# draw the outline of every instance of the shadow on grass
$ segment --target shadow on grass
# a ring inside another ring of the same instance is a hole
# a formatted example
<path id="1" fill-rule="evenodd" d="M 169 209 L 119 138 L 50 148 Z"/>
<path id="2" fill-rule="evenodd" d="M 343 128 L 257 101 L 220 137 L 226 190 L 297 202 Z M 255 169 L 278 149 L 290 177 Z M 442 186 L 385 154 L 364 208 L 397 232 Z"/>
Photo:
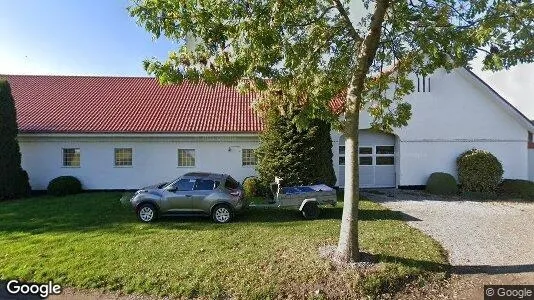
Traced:
<path id="1" fill-rule="evenodd" d="M 382 255 L 378 255 L 379 261 L 387 263 L 399 263 L 406 266 L 420 269 L 432 272 L 445 272 L 449 274 L 467 275 L 468 274 L 489 274 L 493 275 L 502 274 L 529 273 L 534 272 L 534 264 L 514 265 L 497 266 L 493 265 L 475 265 L 453 266 L 446 264 L 429 261 L 411 259 L 393 256 Z"/>
<path id="2" fill-rule="evenodd" d="M 185 229 L 190 230 L 209 230 L 225 229 L 224 225 L 214 224 L 209 217 L 165 217 L 152 224 L 142 224 L 137 220 L 134 212 L 130 209 L 121 205 L 117 199 L 121 198 L 119 193 L 88 193 L 74 196 L 60 197 L 40 197 L 1 203 L 0 209 L 0 232 L 19 232 L 37 234 L 51 232 L 69 232 L 76 231 L 85 232 L 92 231 L 127 232 L 138 226 L 150 226 L 175 230 Z M 239 224 L 254 223 L 262 224 L 266 226 L 289 226 L 297 222 L 311 222 L 304 219 L 298 209 L 264 208 L 249 208 L 237 216 L 233 226 L 239 226 Z M 373 209 L 359 209 L 359 220 L 364 221 L 395 220 L 418 220 L 399 211 Z M 318 220 L 341 220 L 342 207 L 337 207 L 323 207 Z"/>
<path id="3" fill-rule="evenodd" d="M 434 272 L 444 272 L 448 273 L 452 270 L 449 264 L 440 263 L 431 261 L 411 259 L 407 258 L 394 256 L 384 255 L 377 255 L 379 261 L 386 263 L 398 263 L 408 267 L 420 269 L 425 271 Z"/>
<path id="4" fill-rule="evenodd" d="M 492 274 L 490 275 L 499 274 L 504 274 L 527 273 L 534 273 L 534 264 L 526 264 L 524 265 L 518 265 L 496 266 L 489 265 L 469 266 L 453 266 L 451 272 L 455 274 Z"/>

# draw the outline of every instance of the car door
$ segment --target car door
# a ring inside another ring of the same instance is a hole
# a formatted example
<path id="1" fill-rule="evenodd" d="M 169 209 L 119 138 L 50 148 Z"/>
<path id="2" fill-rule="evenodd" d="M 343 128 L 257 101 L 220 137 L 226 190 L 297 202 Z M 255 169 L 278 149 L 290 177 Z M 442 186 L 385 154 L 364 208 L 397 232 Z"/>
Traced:
<path id="1" fill-rule="evenodd" d="M 183 178 L 175 182 L 167 195 L 166 200 L 168 204 L 169 212 L 184 212 L 192 210 L 193 196 L 193 189 L 196 183 L 196 179 L 187 178 Z"/>
<path id="2" fill-rule="evenodd" d="M 197 179 L 194 189 L 192 198 L 193 203 L 193 207 L 195 211 L 204 212 L 209 212 L 210 206 L 211 208 L 210 201 L 211 199 L 206 198 L 215 191 L 213 191 L 217 185 L 215 180 L 209 179 Z"/>

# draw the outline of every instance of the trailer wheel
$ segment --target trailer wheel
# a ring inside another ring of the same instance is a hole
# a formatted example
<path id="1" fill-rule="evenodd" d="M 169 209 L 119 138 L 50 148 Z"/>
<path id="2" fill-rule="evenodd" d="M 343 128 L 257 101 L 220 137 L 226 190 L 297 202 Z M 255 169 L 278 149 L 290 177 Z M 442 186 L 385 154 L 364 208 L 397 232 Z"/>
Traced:
<path id="1" fill-rule="evenodd" d="M 307 202 L 302 209 L 302 214 L 304 218 L 309 220 L 314 219 L 316 219 L 319 215 L 320 210 L 316 202 Z"/>

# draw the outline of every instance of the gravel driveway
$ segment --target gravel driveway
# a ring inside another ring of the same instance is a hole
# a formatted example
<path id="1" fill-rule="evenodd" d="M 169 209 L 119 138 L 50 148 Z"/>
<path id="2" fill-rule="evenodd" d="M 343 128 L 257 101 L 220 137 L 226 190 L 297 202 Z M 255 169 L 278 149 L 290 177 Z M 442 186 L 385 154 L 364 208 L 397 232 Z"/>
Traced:
<path id="1" fill-rule="evenodd" d="M 464 201 L 457 199 L 445 201 L 434 196 L 429 196 L 422 192 L 416 191 L 388 190 L 362 192 L 364 197 L 381 203 L 392 210 L 400 211 L 410 216 L 406 219 L 410 225 L 430 235 L 442 244 L 449 254 L 449 260 L 458 272 L 498 274 L 529 272 L 534 273 L 534 203 L 490 202 Z"/>

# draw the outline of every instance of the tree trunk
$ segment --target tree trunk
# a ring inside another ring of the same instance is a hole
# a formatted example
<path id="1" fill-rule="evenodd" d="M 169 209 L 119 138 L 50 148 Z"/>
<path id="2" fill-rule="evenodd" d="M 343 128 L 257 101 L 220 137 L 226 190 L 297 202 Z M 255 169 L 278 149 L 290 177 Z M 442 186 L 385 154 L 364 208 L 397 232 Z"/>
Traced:
<path id="1" fill-rule="evenodd" d="M 345 180 L 343 210 L 339 241 L 335 255 L 338 260 L 343 262 L 358 261 L 359 257 L 358 224 L 359 185 L 358 137 L 359 119 L 359 112 L 347 117 L 344 130 L 345 144 Z"/>
<path id="2" fill-rule="evenodd" d="M 365 79 L 376 54 L 381 35 L 382 24 L 389 5 L 389 0 L 377 0 L 368 33 L 356 50 L 356 66 L 348 88 L 345 106 L 345 118 L 343 132 L 345 136 L 345 174 L 344 203 L 340 233 L 340 237 L 336 251 L 334 255 L 337 260 L 343 262 L 358 261 L 360 257 L 358 235 L 359 175 L 358 146 L 359 119 L 359 115 L 362 103 L 362 97 L 364 90 Z M 336 1 L 340 13 L 344 11 L 339 1 Z"/>

